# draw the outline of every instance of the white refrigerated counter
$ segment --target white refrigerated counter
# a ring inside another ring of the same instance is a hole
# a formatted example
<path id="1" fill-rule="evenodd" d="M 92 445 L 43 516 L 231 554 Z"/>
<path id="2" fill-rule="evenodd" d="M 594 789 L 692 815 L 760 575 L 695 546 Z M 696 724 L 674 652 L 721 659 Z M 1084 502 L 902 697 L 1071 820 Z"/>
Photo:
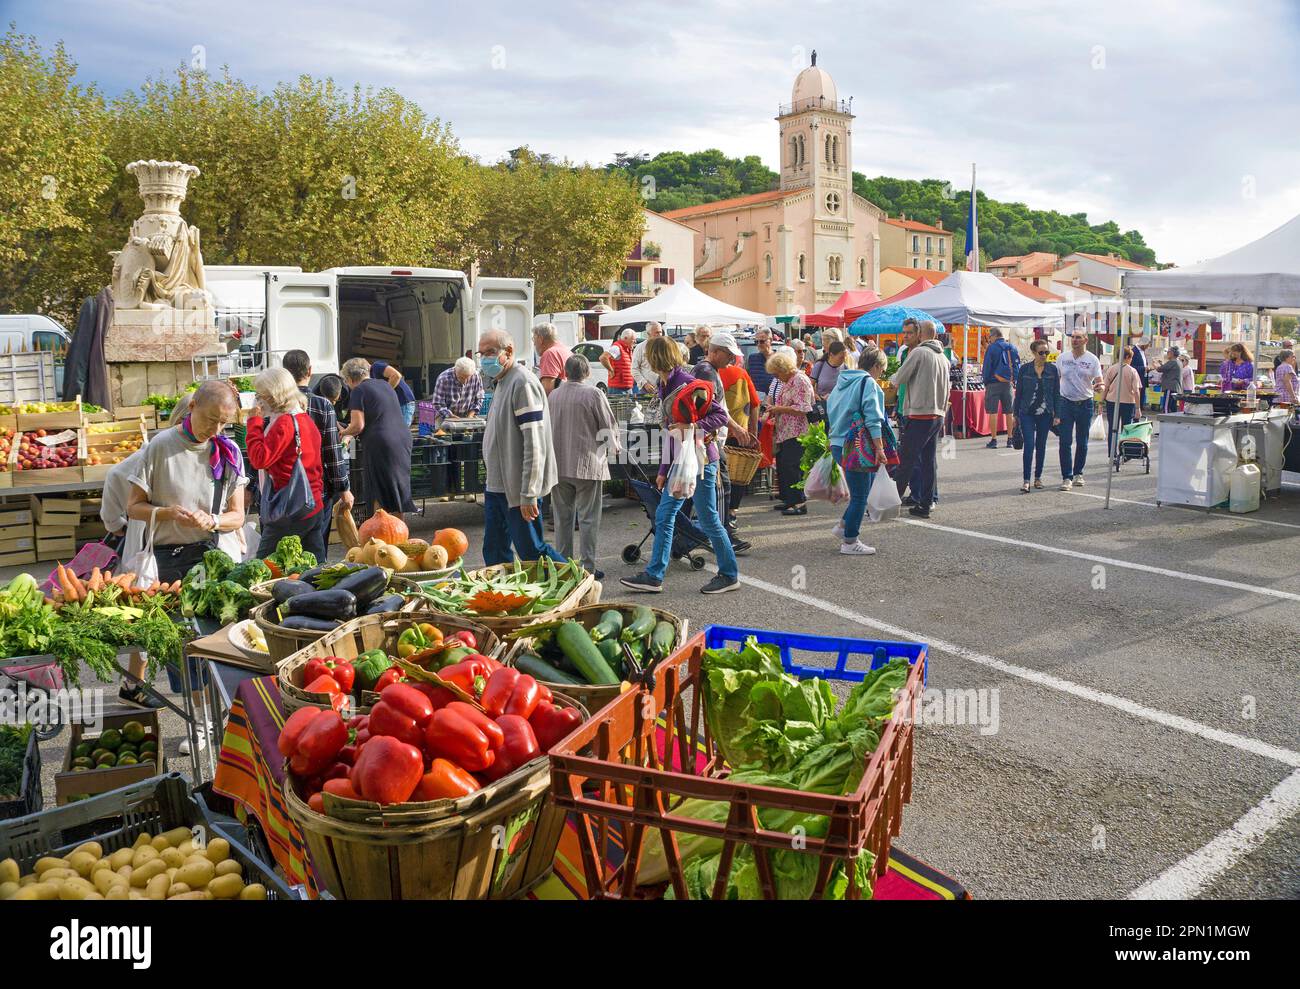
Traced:
<path id="1" fill-rule="evenodd" d="M 1158 415 L 1157 504 L 1173 504 L 1209 508 L 1227 505 L 1229 498 L 1229 472 L 1238 464 L 1240 452 L 1247 437 L 1252 437 L 1255 450 L 1254 459 L 1261 472 L 1261 482 L 1265 493 L 1280 493 L 1289 410 L 1278 410 L 1222 416 L 1175 413 Z"/>

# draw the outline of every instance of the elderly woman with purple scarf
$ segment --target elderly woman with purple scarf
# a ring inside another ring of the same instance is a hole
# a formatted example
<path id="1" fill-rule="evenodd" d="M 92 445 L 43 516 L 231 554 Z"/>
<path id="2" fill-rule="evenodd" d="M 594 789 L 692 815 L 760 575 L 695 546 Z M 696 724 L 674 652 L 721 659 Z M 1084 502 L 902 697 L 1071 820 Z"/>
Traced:
<path id="1" fill-rule="evenodd" d="M 127 517 L 146 524 L 146 545 L 152 539 L 160 582 L 169 582 L 182 578 L 207 550 L 215 547 L 219 533 L 237 531 L 243 527 L 245 518 L 242 490 L 247 481 L 239 448 L 221 433 L 225 426 L 239 419 L 239 400 L 229 383 L 207 380 L 193 394 L 188 411 L 175 427 L 159 432 L 142 451 L 144 455 L 135 474 L 130 479 Z"/>

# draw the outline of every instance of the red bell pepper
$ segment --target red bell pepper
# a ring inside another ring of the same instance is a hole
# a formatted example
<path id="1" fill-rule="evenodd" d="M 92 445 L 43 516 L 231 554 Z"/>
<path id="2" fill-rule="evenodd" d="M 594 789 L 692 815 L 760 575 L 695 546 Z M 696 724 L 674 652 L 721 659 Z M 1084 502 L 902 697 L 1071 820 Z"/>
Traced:
<path id="1" fill-rule="evenodd" d="M 434 711 L 438 710 L 457 700 L 456 696 L 448 688 L 435 684 L 422 681 L 408 681 L 411 687 L 425 696 L 429 701 Z"/>
<path id="2" fill-rule="evenodd" d="M 485 656 L 473 654 L 458 662 L 441 668 L 436 671 L 439 678 L 455 685 L 476 699 L 480 697 L 490 677 L 501 665 Z"/>
<path id="3" fill-rule="evenodd" d="M 497 723 L 469 704 L 462 702 L 455 702 L 435 712 L 430 722 L 426 734 L 426 750 L 431 756 L 446 758 L 470 772 L 477 772 L 488 768 L 495 758 L 494 751 L 504 743 L 504 733 Z"/>
<path id="4" fill-rule="evenodd" d="M 294 712 L 285 722 L 278 737 L 277 744 L 281 755 L 288 759 L 296 749 L 298 739 L 304 729 L 318 714 L 322 713 L 322 709 L 314 707 L 303 707 Z"/>
<path id="5" fill-rule="evenodd" d="M 460 630 L 447 635 L 444 640 L 444 644 L 453 640 L 459 640 L 467 647 L 471 650 L 477 650 L 477 643 L 476 638 L 472 632 L 468 630 Z"/>
<path id="6" fill-rule="evenodd" d="M 482 694 L 481 703 L 490 716 L 495 717 L 505 714 L 517 715 L 527 720 L 539 703 L 540 696 L 539 685 L 533 677 L 513 668 L 502 667 L 492 673 Z"/>
<path id="7" fill-rule="evenodd" d="M 337 757 L 340 762 L 348 766 L 353 766 L 358 750 L 358 746 L 354 743 L 349 743 L 340 750 Z"/>
<path id="8" fill-rule="evenodd" d="M 331 706 L 335 711 L 341 710 L 345 703 L 347 695 L 343 692 L 337 681 L 331 675 L 323 674 L 308 683 L 304 689 L 310 693 L 319 693 L 328 695 Z"/>
<path id="9" fill-rule="evenodd" d="M 346 778 L 350 777 L 351 765 L 341 760 L 338 760 L 328 767 L 321 775 L 322 782 L 326 782 L 332 779 Z"/>
<path id="10" fill-rule="evenodd" d="M 490 782 L 500 779 L 521 766 L 539 757 L 541 753 L 537 739 L 527 720 L 515 715 L 503 715 L 495 721 L 499 726 L 503 735 L 503 742 L 495 751 L 495 759 L 483 773 Z"/>
<path id="11" fill-rule="evenodd" d="M 467 796 L 480 788 L 478 781 L 470 774 L 448 760 L 436 757 L 432 762 L 429 771 L 424 774 L 411 797 L 412 801 L 427 801 Z"/>
<path id="12" fill-rule="evenodd" d="M 351 693 L 355 682 L 355 670 L 351 662 L 334 656 L 319 658 L 314 658 L 308 661 L 304 668 L 303 681 L 308 684 L 321 675 L 329 675 L 337 682 L 341 690 L 345 693 Z"/>
<path id="13" fill-rule="evenodd" d="M 289 757 L 290 768 L 300 777 L 314 777 L 335 762 L 339 752 L 348 741 L 349 732 L 343 720 L 336 711 L 317 710 L 317 715 L 309 721 L 297 736 L 293 750 Z"/>
<path id="14" fill-rule="evenodd" d="M 393 804 L 407 801 L 423 776 L 424 759 L 420 749 L 390 736 L 379 735 L 372 738 L 361 748 L 351 778 L 353 786 L 363 799 L 383 804 Z"/>
<path id="15" fill-rule="evenodd" d="M 310 795 L 308 799 L 308 805 L 311 810 L 317 813 L 325 814 L 323 799 L 323 793 L 319 791 Z"/>
<path id="16" fill-rule="evenodd" d="M 380 676 L 372 689 L 376 692 L 381 693 L 386 687 L 399 682 L 404 682 L 407 678 L 405 672 L 395 666 L 393 666 L 383 672 Z"/>
<path id="17" fill-rule="evenodd" d="M 389 684 L 381 693 L 379 702 L 373 706 L 370 713 L 369 730 L 372 736 L 392 736 L 417 747 L 423 744 L 425 729 L 434 712 L 433 706 L 423 693 L 404 683 Z"/>
<path id="18" fill-rule="evenodd" d="M 361 798 L 350 779 L 346 778 L 327 779 L 323 786 L 323 792 L 350 799 L 360 800 Z"/>
<path id="19" fill-rule="evenodd" d="M 534 731 L 541 752 L 547 752 L 559 741 L 568 735 L 583 722 L 582 714 L 575 708 L 563 708 L 550 703 L 539 703 L 530 717 L 529 722 Z"/>

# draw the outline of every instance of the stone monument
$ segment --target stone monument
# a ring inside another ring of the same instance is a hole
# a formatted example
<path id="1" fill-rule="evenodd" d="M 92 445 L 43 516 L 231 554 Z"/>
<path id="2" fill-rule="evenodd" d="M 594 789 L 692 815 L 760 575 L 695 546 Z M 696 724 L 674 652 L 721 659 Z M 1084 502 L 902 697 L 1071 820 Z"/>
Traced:
<path id="1" fill-rule="evenodd" d="M 197 166 L 173 161 L 139 160 L 126 165 L 126 172 L 135 176 L 146 208 L 133 223 L 125 246 L 114 255 L 110 288 L 116 309 L 104 345 L 115 403 L 136 404 L 150 391 L 169 393 L 193 379 L 192 358 L 222 353 L 211 296 L 206 289 L 199 229 L 186 223 L 180 211 L 190 179 L 200 176 Z"/>

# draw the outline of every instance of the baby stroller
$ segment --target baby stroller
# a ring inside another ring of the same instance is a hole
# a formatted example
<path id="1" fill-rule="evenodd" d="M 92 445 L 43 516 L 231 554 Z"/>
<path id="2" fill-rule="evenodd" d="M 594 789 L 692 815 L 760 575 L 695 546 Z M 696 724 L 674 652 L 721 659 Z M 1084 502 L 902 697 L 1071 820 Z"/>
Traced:
<path id="1" fill-rule="evenodd" d="M 1122 426 L 1118 435 L 1114 467 L 1118 471 L 1122 463 L 1133 460 L 1143 461 L 1145 473 L 1150 474 L 1150 443 L 1154 424 L 1152 420 L 1142 419 Z"/>
<path id="2" fill-rule="evenodd" d="M 709 539 L 698 527 L 691 513 L 693 502 L 689 499 L 682 504 L 675 522 L 670 556 L 676 560 L 687 559 L 692 570 L 699 571 L 705 566 L 705 558 L 696 550 L 712 548 Z M 626 545 L 621 554 L 624 562 L 630 565 L 636 564 L 642 557 L 644 543 L 654 535 L 654 524 L 661 494 L 655 485 L 647 476 L 639 464 L 630 463 L 629 467 L 641 475 L 640 479 L 629 476 L 628 481 L 641 504 L 650 522 L 650 529 L 639 542 Z"/>

